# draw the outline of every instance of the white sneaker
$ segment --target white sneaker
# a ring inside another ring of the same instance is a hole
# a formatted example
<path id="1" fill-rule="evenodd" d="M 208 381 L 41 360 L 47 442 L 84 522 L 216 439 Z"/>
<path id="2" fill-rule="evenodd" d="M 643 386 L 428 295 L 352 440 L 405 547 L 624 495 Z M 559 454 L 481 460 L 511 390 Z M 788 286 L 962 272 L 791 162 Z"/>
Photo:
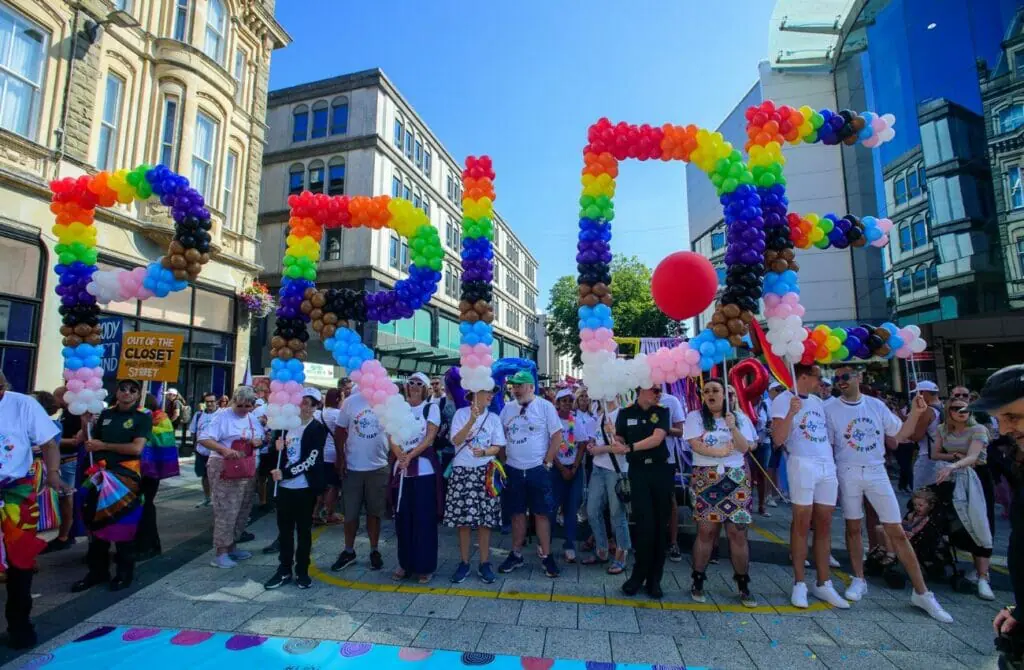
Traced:
<path id="1" fill-rule="evenodd" d="M 979 579 L 978 573 L 976 569 L 973 569 L 965 575 L 965 579 L 972 584 L 977 584 Z"/>
<path id="2" fill-rule="evenodd" d="M 923 610 L 936 620 L 943 623 L 953 623 L 954 619 L 948 612 L 946 612 L 938 602 L 932 592 L 928 591 L 923 594 L 912 593 L 911 600 L 912 605 Z"/>
<path id="3" fill-rule="evenodd" d="M 228 554 L 223 554 L 215 557 L 210 563 L 212 567 L 224 569 L 236 568 L 237 564 Z"/>
<path id="4" fill-rule="evenodd" d="M 842 609 L 848 609 L 850 606 L 849 602 L 841 597 L 834 588 L 831 580 L 827 580 L 824 584 L 811 586 L 809 590 L 811 594 L 820 600 L 824 601 L 837 608 Z"/>
<path id="5" fill-rule="evenodd" d="M 865 579 L 853 577 L 850 585 L 846 590 L 844 595 L 846 600 L 853 602 L 858 602 L 868 593 L 868 585 Z"/>
<path id="6" fill-rule="evenodd" d="M 839 561 L 832 555 L 830 553 L 829 560 L 829 564 L 830 568 L 839 568 L 841 565 Z"/>
<path id="7" fill-rule="evenodd" d="M 778 507 L 778 504 L 774 496 L 767 498 L 766 505 L 769 507 Z"/>
<path id="8" fill-rule="evenodd" d="M 981 599 L 990 601 L 996 599 L 990 585 L 989 580 L 985 578 L 979 578 L 977 584 L 977 594 Z"/>
<path id="9" fill-rule="evenodd" d="M 791 596 L 791 604 L 795 607 L 802 609 L 806 609 L 809 607 L 807 595 L 808 593 L 808 588 L 805 582 L 798 582 L 793 585 Z"/>
<path id="10" fill-rule="evenodd" d="M 238 550 L 234 552 L 229 552 L 228 556 L 232 560 L 236 562 L 252 559 L 253 555 L 251 552 L 243 550 Z"/>

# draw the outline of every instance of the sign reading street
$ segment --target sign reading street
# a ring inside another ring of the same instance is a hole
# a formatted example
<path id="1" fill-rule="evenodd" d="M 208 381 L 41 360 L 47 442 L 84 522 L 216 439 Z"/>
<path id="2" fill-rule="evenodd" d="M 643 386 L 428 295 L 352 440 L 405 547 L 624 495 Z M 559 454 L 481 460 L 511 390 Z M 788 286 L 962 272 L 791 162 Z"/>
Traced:
<path id="1" fill-rule="evenodd" d="M 141 381 L 176 382 L 178 378 L 184 335 L 155 332 L 125 332 L 122 340 L 120 357 L 117 373 L 117 379 L 133 379 Z"/>

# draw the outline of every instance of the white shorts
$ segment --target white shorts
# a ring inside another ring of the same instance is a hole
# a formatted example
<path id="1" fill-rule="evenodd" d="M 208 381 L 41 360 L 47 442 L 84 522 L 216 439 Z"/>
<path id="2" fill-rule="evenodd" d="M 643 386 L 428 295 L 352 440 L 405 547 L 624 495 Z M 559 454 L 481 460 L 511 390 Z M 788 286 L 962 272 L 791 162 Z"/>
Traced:
<path id="1" fill-rule="evenodd" d="M 791 500 L 792 504 L 807 506 L 817 504 L 835 506 L 838 492 L 838 481 L 834 462 L 809 458 L 804 458 L 789 456 L 786 461 L 787 473 Z"/>
<path id="2" fill-rule="evenodd" d="M 880 464 L 868 466 L 838 466 L 838 476 L 841 486 L 843 515 L 846 520 L 858 520 L 864 518 L 865 514 L 863 499 L 866 497 L 878 515 L 880 522 L 886 524 L 899 524 L 902 518 L 899 505 L 884 465 Z"/>

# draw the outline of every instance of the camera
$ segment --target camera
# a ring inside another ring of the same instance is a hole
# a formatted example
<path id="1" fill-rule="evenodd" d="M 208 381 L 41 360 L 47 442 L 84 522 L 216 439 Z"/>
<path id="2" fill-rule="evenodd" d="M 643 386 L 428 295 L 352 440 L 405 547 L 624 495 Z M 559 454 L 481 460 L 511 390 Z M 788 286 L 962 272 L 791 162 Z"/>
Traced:
<path id="1" fill-rule="evenodd" d="M 1001 670 L 1020 670 L 1024 669 L 1024 630 L 1018 625 L 1015 629 L 1008 634 L 1000 634 L 994 641 L 994 645 L 999 653 L 998 668 Z"/>

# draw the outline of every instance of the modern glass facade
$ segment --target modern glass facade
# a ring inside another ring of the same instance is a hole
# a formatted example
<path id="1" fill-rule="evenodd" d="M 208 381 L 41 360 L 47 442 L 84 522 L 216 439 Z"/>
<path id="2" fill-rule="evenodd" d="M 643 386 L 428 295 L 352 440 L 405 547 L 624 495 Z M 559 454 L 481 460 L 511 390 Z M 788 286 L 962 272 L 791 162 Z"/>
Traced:
<path id="1" fill-rule="evenodd" d="M 839 107 L 895 114 L 897 137 L 877 150 L 860 148 L 843 151 L 849 211 L 889 217 L 895 223 L 890 242 L 882 254 L 889 317 L 902 325 L 917 324 L 925 328 L 937 352 L 936 362 L 925 361 L 924 369 L 946 383 L 983 381 L 988 367 L 965 366 L 958 342 L 968 347 L 974 329 L 955 326 L 963 321 L 1012 316 L 1004 258 L 1011 253 L 999 213 L 1011 206 L 1011 196 L 1001 196 L 1000 184 L 1008 178 L 1008 170 L 992 169 L 990 143 L 1001 128 L 1016 128 L 1012 108 L 1000 119 L 984 92 L 992 72 L 1002 69 L 1014 73 L 1012 48 L 1024 8 L 1023 0 L 868 0 L 858 17 L 853 31 L 842 40 L 834 72 Z M 983 331 L 1009 340 L 1018 338 L 1012 327 L 992 327 Z"/>

